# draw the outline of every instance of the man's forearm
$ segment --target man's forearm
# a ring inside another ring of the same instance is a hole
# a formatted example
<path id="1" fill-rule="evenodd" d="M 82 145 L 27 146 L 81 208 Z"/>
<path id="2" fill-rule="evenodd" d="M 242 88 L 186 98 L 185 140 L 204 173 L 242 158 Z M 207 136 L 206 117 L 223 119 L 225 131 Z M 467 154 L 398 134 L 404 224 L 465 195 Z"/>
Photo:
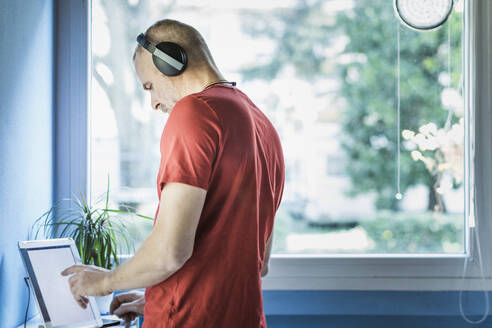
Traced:
<path id="1" fill-rule="evenodd" d="M 144 242 L 135 255 L 112 271 L 107 280 L 108 289 L 113 291 L 118 290 L 125 290 L 148 287 L 160 283 L 168 278 L 181 268 L 184 261 L 176 261 L 170 256 L 169 252 L 161 251 L 162 247 L 152 233 Z"/>

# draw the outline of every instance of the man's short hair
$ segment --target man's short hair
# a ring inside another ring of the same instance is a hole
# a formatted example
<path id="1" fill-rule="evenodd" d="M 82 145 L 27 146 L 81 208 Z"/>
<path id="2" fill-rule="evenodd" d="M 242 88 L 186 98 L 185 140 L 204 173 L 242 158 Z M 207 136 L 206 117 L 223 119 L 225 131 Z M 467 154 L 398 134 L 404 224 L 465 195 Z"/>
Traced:
<path id="1" fill-rule="evenodd" d="M 208 47 L 203 37 L 196 29 L 189 25 L 175 20 L 167 19 L 163 19 L 158 21 L 148 28 L 144 34 L 147 40 L 148 40 L 155 45 L 161 42 L 172 42 L 181 46 L 186 52 L 188 58 L 188 62 L 187 66 L 192 69 L 205 66 L 210 66 L 215 67 L 215 63 Z M 138 44 L 133 55 L 133 59 L 134 61 L 137 53 L 144 50 L 144 48 Z"/>

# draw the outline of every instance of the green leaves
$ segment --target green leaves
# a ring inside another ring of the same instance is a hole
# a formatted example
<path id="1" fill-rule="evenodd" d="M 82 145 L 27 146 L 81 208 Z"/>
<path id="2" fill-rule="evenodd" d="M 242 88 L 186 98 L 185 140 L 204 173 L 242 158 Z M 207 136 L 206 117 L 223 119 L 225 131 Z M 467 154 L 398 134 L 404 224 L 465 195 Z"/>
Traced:
<path id="1" fill-rule="evenodd" d="M 31 237 L 34 233 L 34 239 L 38 239 L 41 233 L 47 238 L 60 238 L 69 237 L 73 239 L 80 254 L 81 259 L 84 264 L 91 264 L 109 269 L 115 265 L 119 265 L 118 255 L 124 252 L 134 252 L 134 241 L 129 235 L 122 217 L 135 215 L 128 210 L 109 209 L 109 189 L 110 183 L 108 175 L 108 181 L 103 208 L 97 206 L 98 202 L 93 206 L 89 204 L 81 193 L 78 197 L 74 196 L 70 199 L 63 199 L 57 202 L 47 211 L 34 221 L 31 231 Z M 137 213 L 138 217 L 149 220 L 154 219 Z M 62 200 L 69 205 L 62 206 Z"/>
<path id="2" fill-rule="evenodd" d="M 399 202 L 395 199 L 397 135 L 402 132 L 397 130 L 397 32 L 400 32 L 400 71 L 401 129 L 417 130 L 422 125 L 432 122 L 441 127 L 445 125 L 448 113 L 441 100 L 442 90 L 449 86 L 441 84 L 448 74 L 448 59 L 451 66 L 451 88 L 460 89 L 462 50 L 461 44 L 462 14 L 455 11 L 441 28 L 426 32 L 419 32 L 403 27 L 396 17 L 391 0 L 353 0 L 353 6 L 335 11 L 328 9 L 329 1 L 315 0 L 311 1 L 297 1 L 294 7 L 266 11 L 252 10 L 242 15 L 242 30 L 254 38 L 266 38 L 273 43 L 272 51 L 242 69 L 241 73 L 244 80 L 260 79 L 270 81 L 283 78 L 279 74 L 288 67 L 294 69 L 296 77 L 315 83 L 319 80 L 336 80 L 340 85 L 334 96 L 343 100 L 342 105 L 333 107 L 331 98 L 327 98 L 329 111 L 338 112 L 343 130 L 339 137 L 347 159 L 346 172 L 352 182 L 351 195 L 375 192 L 377 196 L 376 208 L 399 210 Z M 433 191 L 435 179 L 422 164 L 413 162 L 407 149 L 402 144 L 401 161 L 401 188 L 403 192 L 415 185 L 423 184 Z M 383 146 L 374 145 L 373 140 L 387 140 Z M 459 114 L 452 113 L 452 123 L 459 121 Z M 433 208 L 433 199 L 429 198 L 429 208 Z M 287 112 L 287 108 L 280 109 Z"/>

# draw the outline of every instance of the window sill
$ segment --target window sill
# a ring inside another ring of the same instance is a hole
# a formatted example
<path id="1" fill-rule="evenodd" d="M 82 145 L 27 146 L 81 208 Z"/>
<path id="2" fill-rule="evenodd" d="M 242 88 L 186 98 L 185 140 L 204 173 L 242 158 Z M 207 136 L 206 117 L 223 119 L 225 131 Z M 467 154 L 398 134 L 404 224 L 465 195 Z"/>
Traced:
<path id="1" fill-rule="evenodd" d="M 477 261 L 470 260 L 466 274 L 466 280 L 462 282 L 463 267 L 466 256 L 462 254 L 435 256 L 401 256 L 397 255 L 389 256 L 344 256 L 287 256 L 274 253 L 270 259 L 268 275 L 262 278 L 262 290 L 370 290 L 405 291 L 444 291 L 465 289 L 472 290 L 492 289 L 492 278 L 488 269 L 490 265 L 488 259 L 484 259 L 485 274 L 486 280 L 481 279 L 479 267 Z"/>

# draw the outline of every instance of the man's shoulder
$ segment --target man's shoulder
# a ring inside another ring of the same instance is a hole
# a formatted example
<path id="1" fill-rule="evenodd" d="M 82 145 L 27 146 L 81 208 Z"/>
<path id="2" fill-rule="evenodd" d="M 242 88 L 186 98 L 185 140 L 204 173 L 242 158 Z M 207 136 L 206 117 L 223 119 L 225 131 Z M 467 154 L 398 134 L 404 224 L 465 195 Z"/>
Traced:
<path id="1" fill-rule="evenodd" d="M 216 114 L 212 107 L 207 100 L 207 99 L 198 94 L 190 94 L 180 99 L 175 105 L 169 117 L 169 120 L 173 120 L 179 117 L 183 118 L 185 117 L 189 118 L 194 117 L 213 115 L 215 116 Z"/>
<path id="2" fill-rule="evenodd" d="M 243 91 L 236 87 L 225 85 L 220 85 L 191 95 L 202 101 L 213 109 L 217 110 L 224 106 L 228 111 L 235 109 L 248 107 L 250 109 L 252 108 L 259 109 Z"/>
<path id="3" fill-rule="evenodd" d="M 167 120 L 166 125 L 172 127 L 173 131 L 181 133 L 185 130 L 201 130 L 199 131 L 207 130 L 211 128 L 216 131 L 221 130 L 221 121 L 216 112 L 207 102 L 194 94 L 190 94 L 182 98 L 176 103 Z"/>

